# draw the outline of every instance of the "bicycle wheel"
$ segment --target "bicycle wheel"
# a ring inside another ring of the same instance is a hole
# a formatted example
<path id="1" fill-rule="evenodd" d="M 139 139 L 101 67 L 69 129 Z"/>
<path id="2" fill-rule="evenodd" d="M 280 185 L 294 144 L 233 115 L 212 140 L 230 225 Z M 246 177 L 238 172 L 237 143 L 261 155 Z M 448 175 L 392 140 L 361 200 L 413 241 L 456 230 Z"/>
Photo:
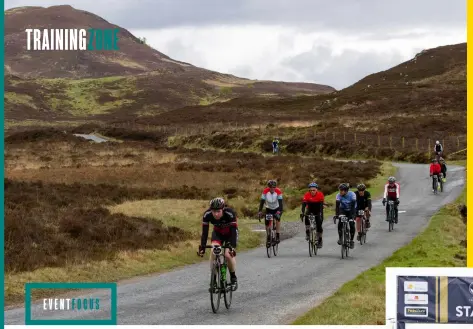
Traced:
<path id="1" fill-rule="evenodd" d="M 361 224 L 360 233 L 361 233 L 360 238 L 360 245 L 363 245 L 364 241 L 363 243 L 364 229 L 365 224 L 364 222 L 364 218 L 361 218 L 360 220 Z"/>
<path id="2" fill-rule="evenodd" d="M 218 313 L 217 312 L 219 308 L 222 291 L 221 288 L 220 266 L 219 265 L 215 265 L 213 269 L 213 273 L 211 275 L 211 280 L 210 285 L 211 289 L 210 292 L 211 306 L 214 313 Z"/>
<path id="3" fill-rule="evenodd" d="M 346 238 L 345 231 L 345 225 L 342 226 L 342 231 L 341 240 L 342 238 L 341 245 L 341 254 L 343 260 L 345 257 L 346 242 L 345 239 Z"/>
<path id="4" fill-rule="evenodd" d="M 223 282 L 224 294 L 224 300 L 225 306 L 228 310 L 230 308 L 232 301 L 232 294 L 233 292 L 231 284 L 231 279 L 229 275 L 228 274 L 230 273 L 227 273 L 225 282 Z"/>
<path id="5" fill-rule="evenodd" d="M 273 235 L 273 244 L 272 249 L 273 247 L 273 252 L 274 256 L 277 256 L 278 252 L 278 244 L 276 240 L 276 231 L 275 222 L 273 222 L 273 231 L 272 229 Z"/>
<path id="6" fill-rule="evenodd" d="M 347 229 L 345 231 L 345 241 L 346 245 L 345 250 L 345 256 L 347 257 L 349 256 L 350 244 L 350 233 L 348 229 L 348 225 L 349 224 L 345 224 L 347 227 Z"/>
<path id="7" fill-rule="evenodd" d="M 436 178 L 434 178 L 434 194 L 437 194 L 438 192 L 438 182 Z"/>
<path id="8" fill-rule="evenodd" d="M 443 192 L 443 183 L 442 179 L 439 180 L 440 188 L 440 192 Z"/>
<path id="9" fill-rule="evenodd" d="M 312 257 L 313 255 L 313 239 L 314 239 L 312 227 L 311 229 L 310 227 L 309 238 L 308 244 L 309 248 L 309 256 Z"/>
<path id="10" fill-rule="evenodd" d="M 389 218 L 388 216 L 389 222 L 388 220 L 389 224 L 389 232 L 393 231 L 394 227 L 394 212 L 391 206 L 389 212 Z"/>
<path id="11" fill-rule="evenodd" d="M 362 232 L 363 232 L 362 236 L 360 240 L 362 240 L 364 245 L 365 244 L 366 244 L 367 229 L 366 226 L 365 219 L 363 222 L 363 228 Z"/>
<path id="12" fill-rule="evenodd" d="M 273 241 L 272 240 L 272 231 L 270 228 L 268 232 L 267 230 L 267 257 L 270 258 L 271 258 L 271 249 Z"/>
<path id="13" fill-rule="evenodd" d="M 313 254 L 316 255 L 317 255 L 318 247 L 318 239 L 317 234 L 315 229 L 312 231 L 313 237 L 312 236 L 313 241 L 312 246 L 313 250 Z"/>

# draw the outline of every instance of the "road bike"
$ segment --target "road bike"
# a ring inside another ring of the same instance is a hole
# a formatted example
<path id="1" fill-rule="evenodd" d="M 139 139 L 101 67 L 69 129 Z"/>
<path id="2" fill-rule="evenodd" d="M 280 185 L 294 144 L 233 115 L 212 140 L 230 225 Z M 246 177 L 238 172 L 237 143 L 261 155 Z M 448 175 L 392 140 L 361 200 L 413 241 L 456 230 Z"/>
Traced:
<path id="1" fill-rule="evenodd" d="M 316 225 L 316 218 L 314 214 L 310 214 L 305 216 L 308 217 L 310 223 L 309 230 L 309 239 L 308 243 L 309 249 L 309 253 L 310 257 L 317 255 L 317 253 L 319 246 L 319 241 L 317 236 Z"/>
<path id="2" fill-rule="evenodd" d="M 212 252 L 215 256 L 213 263 L 211 274 L 210 286 L 209 290 L 210 294 L 211 306 L 214 313 L 217 313 L 220 305 L 221 296 L 223 295 L 226 308 L 229 309 L 231 305 L 232 299 L 233 289 L 230 278 L 227 271 L 227 261 L 225 255 L 225 250 L 228 249 L 233 250 L 229 243 L 225 242 L 222 246 L 216 245 L 206 245 L 205 249 L 212 249 Z"/>
<path id="3" fill-rule="evenodd" d="M 442 178 L 443 174 L 442 173 L 438 175 L 433 175 L 433 186 L 434 194 L 436 194 L 439 192 L 443 192 L 443 183 Z"/>
<path id="4" fill-rule="evenodd" d="M 366 226 L 366 218 L 364 210 L 359 210 L 358 213 L 358 217 L 362 218 L 361 219 L 361 223 L 360 234 L 361 232 L 360 240 L 359 240 L 361 245 L 365 244 L 366 242 L 366 237 L 368 230 L 368 229 Z"/>
<path id="5" fill-rule="evenodd" d="M 268 258 L 271 258 L 271 248 L 274 255 L 275 256 L 277 256 L 278 252 L 278 243 L 276 239 L 276 220 L 274 220 L 274 216 L 271 214 L 266 214 L 265 216 L 266 238 L 266 242 L 267 254 Z"/>
<path id="6" fill-rule="evenodd" d="M 388 208 L 389 206 L 388 213 L 388 218 L 389 232 L 390 232 L 394 229 L 395 215 L 394 202 L 393 200 L 389 200 L 388 203 Z"/>
<path id="7" fill-rule="evenodd" d="M 339 215 L 338 218 L 339 220 L 342 224 L 342 232 L 341 239 L 342 237 L 341 249 L 341 253 L 342 259 L 349 256 L 350 242 L 350 233 L 349 220 L 347 216 L 343 215 Z M 336 221 L 336 216 L 334 219 L 334 224 Z"/>

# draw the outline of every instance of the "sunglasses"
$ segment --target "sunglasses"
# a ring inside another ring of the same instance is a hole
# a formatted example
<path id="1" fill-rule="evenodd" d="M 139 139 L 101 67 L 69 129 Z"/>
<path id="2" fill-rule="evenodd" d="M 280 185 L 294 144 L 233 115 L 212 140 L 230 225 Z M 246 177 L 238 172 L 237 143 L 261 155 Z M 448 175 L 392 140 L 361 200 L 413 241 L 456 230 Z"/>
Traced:
<path id="1" fill-rule="evenodd" d="M 316 189 L 309 189 L 310 192 L 315 192 L 318 190 Z"/>

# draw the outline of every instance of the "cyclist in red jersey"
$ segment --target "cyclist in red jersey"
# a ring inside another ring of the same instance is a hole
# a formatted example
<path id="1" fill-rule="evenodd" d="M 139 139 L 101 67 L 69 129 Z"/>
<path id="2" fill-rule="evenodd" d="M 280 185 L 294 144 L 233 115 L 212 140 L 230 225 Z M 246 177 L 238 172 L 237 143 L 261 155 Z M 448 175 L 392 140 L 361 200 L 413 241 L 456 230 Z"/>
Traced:
<path id="1" fill-rule="evenodd" d="M 442 168 L 440 164 L 438 163 L 437 159 L 434 159 L 433 158 L 432 163 L 430 166 L 430 176 L 432 179 L 432 184 L 433 192 L 435 192 L 434 176 L 437 176 L 438 180 L 440 176 L 441 171 L 442 173 Z"/>
<path id="2" fill-rule="evenodd" d="M 309 236 L 310 222 L 307 216 L 309 214 L 315 215 L 316 223 L 316 230 L 319 248 L 323 247 L 322 246 L 322 238 L 323 230 L 322 226 L 323 218 L 324 196 L 322 192 L 318 190 L 318 185 L 315 183 L 310 183 L 308 187 L 309 187 L 309 191 L 305 193 L 302 199 L 302 207 L 300 216 L 301 222 L 305 216 L 306 236 L 306 240 L 309 241 Z M 308 211 L 307 215 L 304 213 L 307 206 Z"/>
<path id="3" fill-rule="evenodd" d="M 395 222 L 397 225 L 398 221 L 398 209 L 400 193 L 400 186 L 396 181 L 395 177 L 390 177 L 388 178 L 388 182 L 385 186 L 383 200 L 382 202 L 384 207 L 385 205 L 386 207 L 386 221 L 388 221 L 388 218 L 389 204 L 386 206 L 386 202 L 390 200 L 396 201 L 395 202 L 394 206 L 395 214 Z"/>

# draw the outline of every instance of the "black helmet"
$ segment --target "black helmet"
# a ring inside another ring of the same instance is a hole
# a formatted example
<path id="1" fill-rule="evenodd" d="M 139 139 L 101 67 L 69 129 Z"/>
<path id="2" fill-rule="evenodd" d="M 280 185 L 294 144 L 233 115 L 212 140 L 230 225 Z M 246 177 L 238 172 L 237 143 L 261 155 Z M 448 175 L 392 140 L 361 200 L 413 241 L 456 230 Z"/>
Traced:
<path id="1" fill-rule="evenodd" d="M 348 191 L 349 187 L 347 183 L 344 183 L 340 184 L 338 188 L 339 190 L 343 190 Z"/>
<path id="2" fill-rule="evenodd" d="M 366 188 L 366 186 L 362 183 L 358 185 L 357 188 L 359 191 L 364 191 Z"/>
<path id="3" fill-rule="evenodd" d="M 267 185 L 268 187 L 273 188 L 277 186 L 277 182 L 274 180 L 268 180 Z"/>
<path id="4" fill-rule="evenodd" d="M 219 197 L 215 198 L 210 201 L 210 209 L 215 210 L 223 209 L 225 205 L 225 202 L 223 198 Z"/>

